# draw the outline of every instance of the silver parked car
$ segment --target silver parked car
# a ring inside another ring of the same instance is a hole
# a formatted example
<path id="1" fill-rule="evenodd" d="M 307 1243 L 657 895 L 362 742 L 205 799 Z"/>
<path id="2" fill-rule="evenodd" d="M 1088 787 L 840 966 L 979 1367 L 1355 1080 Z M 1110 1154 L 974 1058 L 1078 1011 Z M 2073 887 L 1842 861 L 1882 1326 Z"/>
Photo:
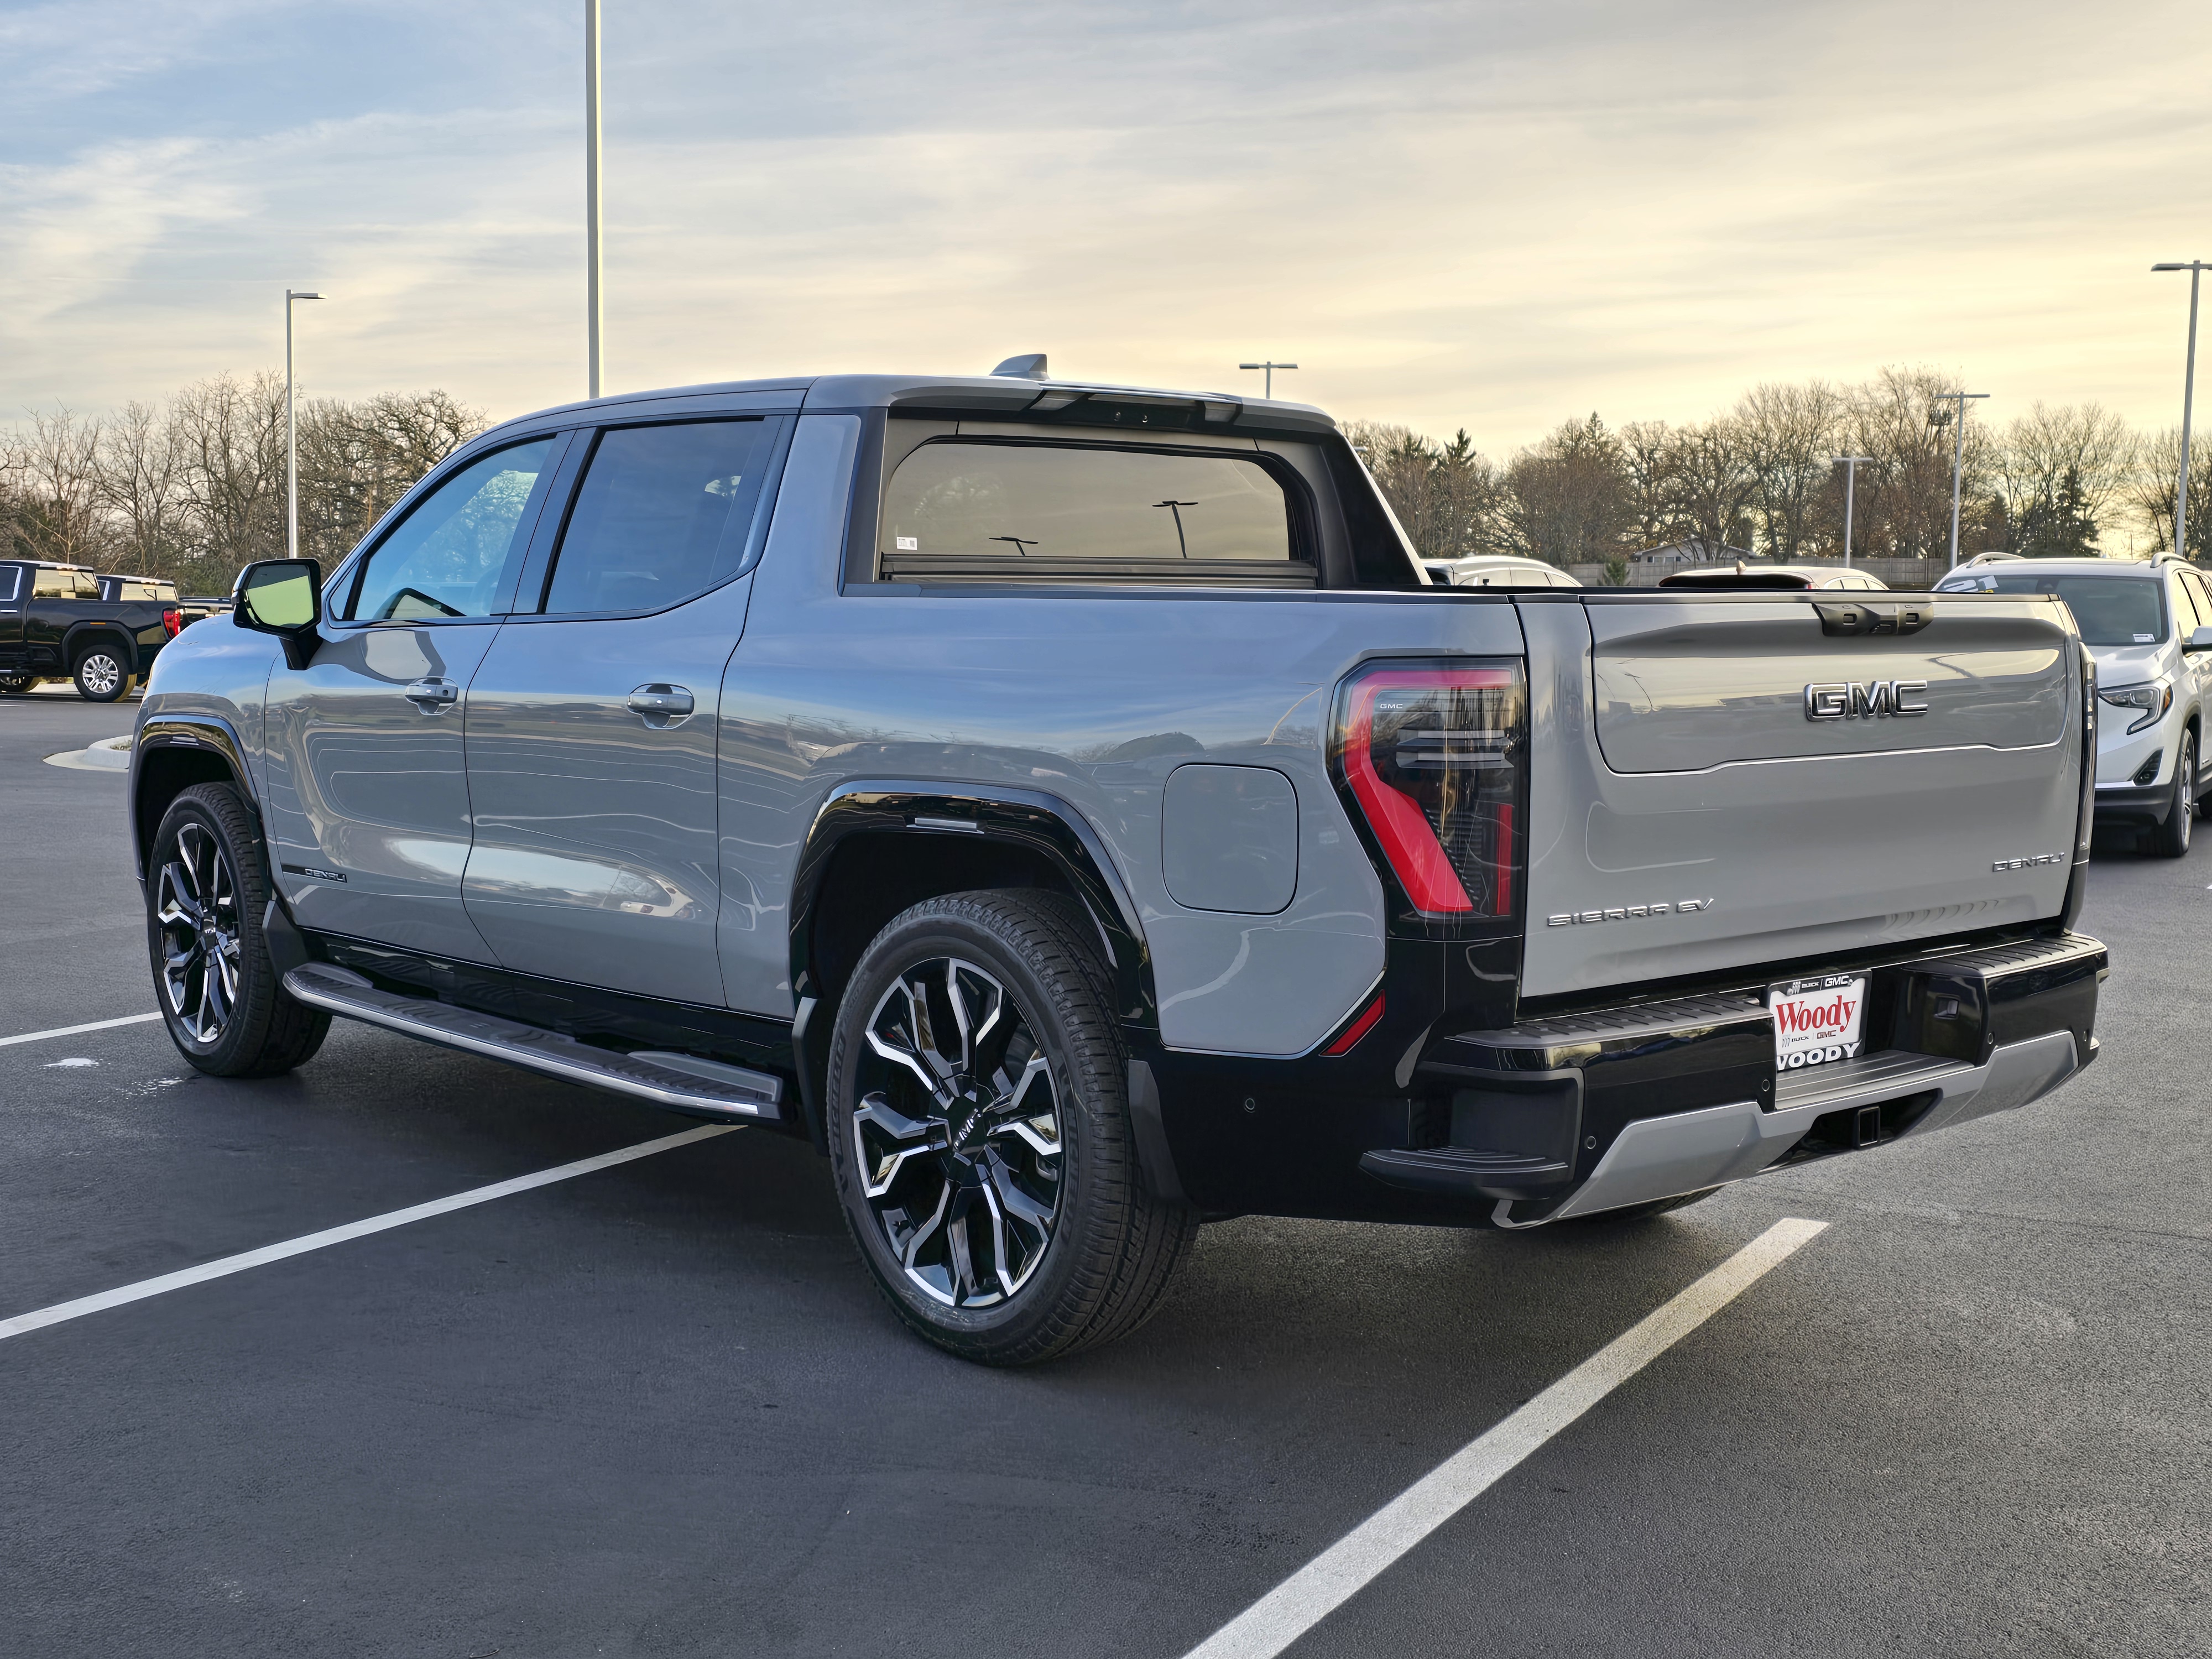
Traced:
<path id="1" fill-rule="evenodd" d="M 2206 796 L 2204 710 L 2212 701 L 2212 586 L 2203 571 L 2169 554 L 2145 563 L 2100 559 L 2007 559 L 1962 567 L 1936 584 L 1936 593 L 1989 592 L 2035 594 L 2057 598 L 2069 606 L 2094 663 L 2102 704 L 2096 772 L 2097 819 L 2142 830 L 2154 852 L 2177 859 L 2186 853 Z"/>
<path id="2" fill-rule="evenodd" d="M 1996 592 L 1899 602 L 1812 592 L 1435 587 L 1330 418 L 1295 404 L 1049 380 L 1040 360 L 969 379 L 853 374 L 687 387 L 544 410 L 474 439 L 413 489 L 334 570 L 276 560 L 244 573 L 232 622 L 187 629 L 160 657 L 141 715 L 130 790 L 155 991 L 175 1045 L 204 1072 L 264 1077 L 307 1062 L 335 1015 L 696 1115 L 788 1132 L 821 1151 L 860 1256 L 902 1320 L 946 1350 L 993 1364 L 1032 1362 L 1119 1336 L 1157 1308 L 1204 1218 L 1249 1212 L 1518 1228 L 1665 1211 L 1758 1171 L 1881 1146 L 2035 1100 L 2089 1063 L 2104 948 L 2072 930 L 2082 900 L 2094 728 L 2075 618 L 2056 596 Z"/>

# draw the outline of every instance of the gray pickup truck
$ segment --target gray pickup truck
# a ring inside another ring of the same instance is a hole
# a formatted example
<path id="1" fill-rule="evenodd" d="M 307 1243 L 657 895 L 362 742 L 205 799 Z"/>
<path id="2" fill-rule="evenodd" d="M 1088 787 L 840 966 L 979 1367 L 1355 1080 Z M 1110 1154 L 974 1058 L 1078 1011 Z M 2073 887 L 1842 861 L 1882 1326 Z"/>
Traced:
<path id="1" fill-rule="evenodd" d="M 176 1046 L 204 1072 L 267 1076 L 307 1060 L 336 1014 L 692 1114 L 803 1135 L 823 1152 L 860 1255 L 902 1318 L 942 1347 L 991 1364 L 1030 1362 L 1118 1336 L 1155 1309 L 1204 1219 L 1250 1212 L 1505 1228 L 1657 1212 L 1766 1169 L 1858 1151 L 2024 1104 L 2088 1064 L 2104 948 L 2073 931 L 2086 877 L 2095 745 L 2094 674 L 2066 606 L 2047 596 L 1434 587 L 1333 422 L 1304 405 L 1049 380 L 1037 363 L 975 379 L 846 376 L 694 387 L 568 405 L 501 425 L 442 462 L 326 577 L 307 561 L 250 567 L 232 621 L 189 629 L 161 655 L 140 718 L 129 793 L 158 996 Z"/>

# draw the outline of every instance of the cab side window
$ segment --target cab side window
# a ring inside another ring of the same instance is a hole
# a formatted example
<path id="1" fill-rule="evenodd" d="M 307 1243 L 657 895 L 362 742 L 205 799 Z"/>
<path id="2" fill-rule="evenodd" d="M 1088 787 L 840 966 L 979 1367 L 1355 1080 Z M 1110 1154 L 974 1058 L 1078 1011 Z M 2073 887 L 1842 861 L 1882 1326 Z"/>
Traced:
<path id="1" fill-rule="evenodd" d="M 2193 607 L 2195 613 L 2194 620 L 2184 617 L 2182 624 L 2182 638 L 2185 645 L 2197 627 L 2212 625 L 2212 588 L 2208 588 L 2203 576 L 2195 570 L 2177 572 L 2178 584 L 2188 604 Z"/>
<path id="2" fill-rule="evenodd" d="M 610 428 L 599 434 L 556 554 L 542 608 L 548 614 L 581 615 L 657 611 L 678 604 L 738 574 L 751 539 L 766 471 L 784 422 L 756 417 Z"/>
<path id="3" fill-rule="evenodd" d="M 510 559 L 519 557 L 530 536 L 547 470 L 558 453 L 558 440 L 549 436 L 496 451 L 460 469 L 416 504 L 365 561 L 343 616 L 359 621 L 427 621 L 489 616 Z"/>

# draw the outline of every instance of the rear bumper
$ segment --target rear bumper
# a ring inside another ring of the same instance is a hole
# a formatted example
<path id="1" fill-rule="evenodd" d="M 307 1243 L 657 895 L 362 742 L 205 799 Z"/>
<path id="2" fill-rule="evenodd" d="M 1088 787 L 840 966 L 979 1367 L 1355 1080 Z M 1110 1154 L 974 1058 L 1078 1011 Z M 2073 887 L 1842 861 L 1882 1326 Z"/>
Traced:
<path id="1" fill-rule="evenodd" d="M 1849 965 L 1869 980 L 1860 1053 L 1854 1057 L 1777 1074 L 1765 979 L 1736 988 L 1522 1021 L 1504 1029 L 1425 1036 L 1405 1054 L 1384 1087 L 1329 1089 L 1325 1070 L 1155 1053 L 1144 1063 L 1184 1190 L 1206 1210 L 1518 1227 L 1632 1206 L 1743 1178 L 1768 1169 L 1921 1135 L 2025 1104 L 2059 1086 L 2095 1057 L 2094 1008 L 2107 957 L 2100 943 L 2076 933 L 2053 933 Z M 1772 977 L 1797 978 L 1827 970 L 1808 963 Z"/>

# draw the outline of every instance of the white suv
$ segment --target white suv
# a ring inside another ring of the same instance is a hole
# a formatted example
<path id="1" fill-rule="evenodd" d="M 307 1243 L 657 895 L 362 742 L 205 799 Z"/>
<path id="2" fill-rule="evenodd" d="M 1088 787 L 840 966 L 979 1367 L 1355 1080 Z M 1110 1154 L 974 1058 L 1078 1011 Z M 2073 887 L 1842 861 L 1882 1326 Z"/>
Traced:
<path id="1" fill-rule="evenodd" d="M 2212 586 L 2200 570 L 2169 554 L 2143 563 L 2094 559 L 2021 560 L 1960 568 L 1937 582 L 1935 592 L 2049 592 L 2066 600 L 2096 664 L 2100 701 L 2095 799 L 2097 821 L 2145 829 L 2154 851 L 2172 858 L 2186 854 L 2205 787 L 2203 708 L 2212 701 Z"/>

